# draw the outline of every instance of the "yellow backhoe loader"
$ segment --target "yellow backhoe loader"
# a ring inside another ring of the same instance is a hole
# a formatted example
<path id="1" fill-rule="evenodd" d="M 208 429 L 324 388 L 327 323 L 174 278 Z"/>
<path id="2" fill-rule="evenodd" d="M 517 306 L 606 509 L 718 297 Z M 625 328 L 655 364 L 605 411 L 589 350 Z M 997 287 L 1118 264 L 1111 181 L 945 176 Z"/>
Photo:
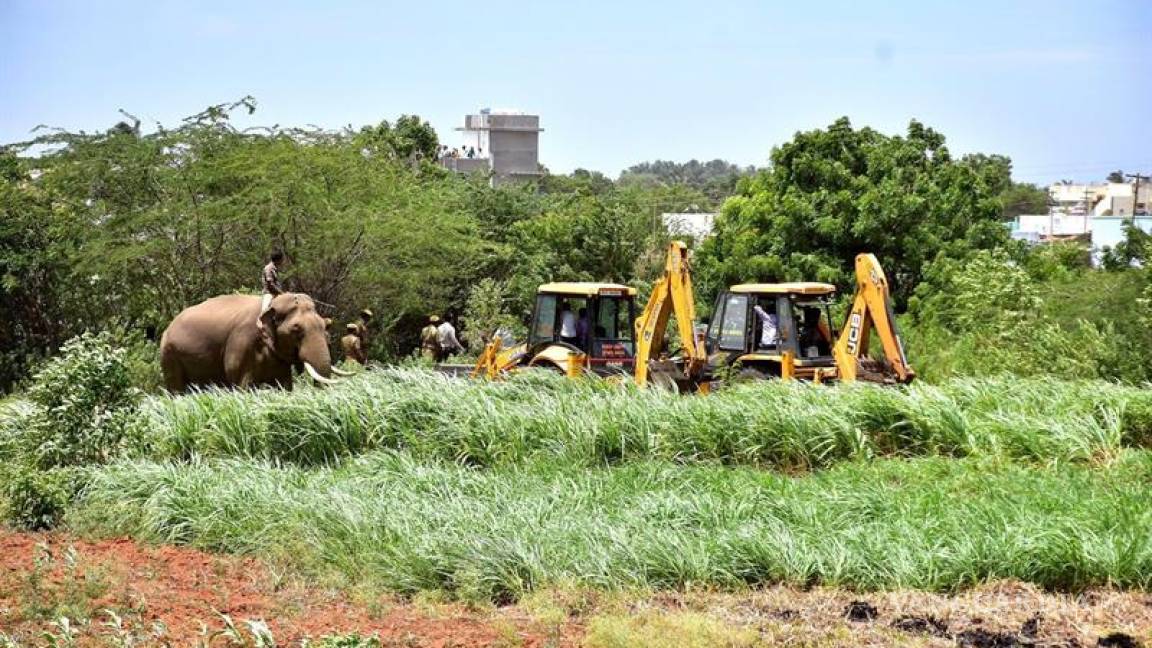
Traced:
<path id="1" fill-rule="evenodd" d="M 857 291 L 845 325 L 836 339 L 832 334 L 830 304 L 836 290 L 832 284 L 809 282 L 734 285 L 719 295 L 706 330 L 701 334 L 695 329 L 695 309 L 687 250 L 683 243 L 673 242 L 669 248 L 664 273 L 636 325 L 635 383 L 642 386 L 651 383 L 686 391 L 706 391 L 721 379 L 804 379 L 816 382 L 866 380 L 887 383 L 908 383 L 916 376 L 907 361 L 893 315 L 886 276 L 873 254 L 859 254 L 855 260 Z M 668 320 L 675 315 L 681 350 L 670 354 L 665 347 Z M 868 355 L 873 328 L 879 338 L 885 359 L 877 362 Z"/>
<path id="2" fill-rule="evenodd" d="M 471 373 L 472 377 L 482 376 L 495 378 L 506 372 L 524 367 L 540 367 L 554 370 L 573 376 L 589 373 L 600 375 L 632 375 L 635 352 L 632 323 L 635 318 L 635 288 L 614 283 L 565 282 L 542 284 L 538 289 L 527 341 L 505 348 L 503 339 L 495 337 L 487 344 Z"/>

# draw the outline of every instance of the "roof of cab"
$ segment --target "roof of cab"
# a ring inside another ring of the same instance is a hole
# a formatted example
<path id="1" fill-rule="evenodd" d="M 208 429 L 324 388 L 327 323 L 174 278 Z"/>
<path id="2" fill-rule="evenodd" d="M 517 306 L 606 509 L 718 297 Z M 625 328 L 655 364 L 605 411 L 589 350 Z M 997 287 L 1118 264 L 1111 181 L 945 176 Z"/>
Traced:
<path id="1" fill-rule="evenodd" d="M 606 291 L 633 296 L 637 293 L 636 289 L 628 286 L 612 283 L 586 282 L 559 282 L 539 285 L 538 293 L 547 293 L 589 297 L 598 295 Z"/>
<path id="2" fill-rule="evenodd" d="M 730 292 L 757 294 L 790 294 L 813 295 L 825 295 L 833 293 L 837 290 L 834 285 L 820 282 L 789 282 L 787 283 L 756 283 L 735 285 L 730 288 Z"/>

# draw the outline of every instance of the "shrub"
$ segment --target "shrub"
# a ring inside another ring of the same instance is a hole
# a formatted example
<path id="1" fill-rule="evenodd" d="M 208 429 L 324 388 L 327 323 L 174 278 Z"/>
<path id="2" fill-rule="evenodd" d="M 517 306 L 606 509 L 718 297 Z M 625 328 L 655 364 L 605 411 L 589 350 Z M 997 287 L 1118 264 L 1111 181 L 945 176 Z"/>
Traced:
<path id="1" fill-rule="evenodd" d="M 20 528 L 31 530 L 40 530 L 53 527 L 61 518 L 67 506 L 78 490 L 79 484 L 78 475 L 73 469 L 52 469 L 46 471 L 27 466 L 18 466 L 5 472 L 7 508 L 4 515 L 12 524 Z"/>
<path id="2" fill-rule="evenodd" d="M 57 521 L 67 504 L 83 483 L 83 472 L 74 468 L 108 462 L 129 447 L 139 390 L 132 386 L 131 373 L 126 359 L 128 352 L 114 345 L 111 334 L 85 334 L 66 343 L 60 355 L 46 363 L 35 375 L 27 392 L 28 402 L 10 406 L 0 419 L 0 471 L 4 484 L 2 496 L 7 502 L 5 516 L 16 526 L 34 529 L 49 527 Z"/>
<path id="3" fill-rule="evenodd" d="M 39 409 L 38 414 L 29 418 L 23 445 L 33 464 L 39 467 L 72 466 L 104 462 L 119 449 L 132 406 L 136 401 L 140 391 L 132 387 L 123 349 L 113 346 L 109 334 L 93 335 L 86 333 L 65 343 L 59 356 L 53 359 L 37 372 L 28 391 L 28 397 Z"/>
<path id="4" fill-rule="evenodd" d="M 492 334 L 499 329 L 504 329 L 514 334 L 522 331 L 523 327 L 508 311 L 508 288 L 506 284 L 486 277 L 470 288 L 462 321 L 464 338 L 471 350 L 477 352 L 482 349 Z"/>
<path id="5" fill-rule="evenodd" d="M 320 648 L 381 648 L 382 644 L 378 637 L 372 636 L 365 637 L 357 633 L 349 633 L 351 634 L 333 635 L 325 635 L 316 644 L 308 643 L 304 644 L 309 647 Z"/>
<path id="6" fill-rule="evenodd" d="M 114 337 L 114 345 L 123 348 L 123 363 L 128 376 L 129 384 L 140 391 L 153 393 L 158 392 L 163 385 L 163 377 L 161 369 L 158 343 L 149 340 L 138 330 L 119 332 Z"/>
<path id="7" fill-rule="evenodd" d="M 917 292 L 918 297 L 911 305 L 911 326 L 905 326 L 912 363 L 924 380 L 937 381 L 953 375 L 1013 374 L 1020 376 L 1053 376 L 1069 379 L 1098 378 L 1141 378 L 1140 371 L 1125 371 L 1125 376 L 1117 376 L 1117 367 L 1124 365 L 1125 350 L 1108 317 L 1095 312 L 1079 311 L 1069 318 L 1057 307 L 1045 304 L 1045 293 L 1028 268 L 1001 252 L 979 252 L 963 263 L 949 259 L 934 265 L 930 277 Z M 1074 248 L 1062 251 L 1037 253 L 1028 258 L 1034 272 L 1066 278 L 1073 271 L 1065 266 L 1070 262 L 1053 261 Z"/>

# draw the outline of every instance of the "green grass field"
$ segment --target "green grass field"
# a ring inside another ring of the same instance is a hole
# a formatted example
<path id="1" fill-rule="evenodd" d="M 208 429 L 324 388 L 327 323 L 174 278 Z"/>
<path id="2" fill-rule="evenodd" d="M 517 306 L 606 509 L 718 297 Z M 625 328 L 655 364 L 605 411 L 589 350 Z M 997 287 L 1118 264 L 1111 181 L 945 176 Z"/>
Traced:
<path id="1" fill-rule="evenodd" d="M 614 588 L 711 584 L 726 587 L 770 583 L 838 585 L 861 590 L 900 588 L 949 590 L 996 578 L 1017 578 L 1049 588 L 1073 590 L 1100 583 L 1145 589 L 1152 580 L 1152 503 L 1152 452 L 1128 451 L 1105 471 L 1077 466 L 1043 468 L 993 460 L 935 458 L 847 462 L 825 471 L 794 477 L 756 469 L 641 461 L 610 468 L 585 468 L 551 460 L 485 470 L 420 461 L 407 454 L 377 451 L 335 468 L 306 469 L 247 460 L 221 460 L 188 464 L 135 462 L 102 470 L 70 520 L 77 529 L 96 534 L 125 534 L 155 542 L 184 543 L 219 551 L 253 553 L 309 569 L 334 570 L 354 581 L 367 580 L 404 593 L 437 588 L 468 597 L 514 598 L 539 585 L 577 584 Z"/>
<path id="2" fill-rule="evenodd" d="M 501 383 L 466 382 L 419 370 L 373 372 L 337 389 L 275 393 L 210 392 L 183 398 L 155 397 L 144 404 L 142 422 L 151 458 L 240 457 L 321 466 L 374 449 L 402 449 L 415 457 L 490 466 L 542 459 L 592 466 L 631 460 L 661 459 L 682 463 L 715 462 L 796 470 L 828 466 L 840 461 L 885 456 L 998 456 L 1040 463 L 1105 461 L 1126 447 L 1152 446 L 1152 391 L 1103 383 L 1009 378 L 953 380 L 944 384 L 895 388 L 855 385 L 832 388 L 776 381 L 726 390 L 707 397 L 688 397 L 596 381 L 574 382 L 544 373 Z"/>
<path id="3" fill-rule="evenodd" d="M 993 579 L 1016 578 L 1061 591 L 1103 585 L 1147 590 L 1152 582 L 1152 398 L 1146 390 L 1103 383 L 993 378 L 894 389 L 863 385 L 824 387 L 774 382 L 732 388 L 706 397 L 686 397 L 600 381 L 572 382 L 548 375 L 526 375 L 501 383 L 470 382 L 416 370 L 372 371 L 336 388 L 273 392 L 208 392 L 186 397 L 147 397 L 133 419 L 129 457 L 84 470 L 87 485 L 64 518 L 71 529 L 90 535 L 116 535 L 261 556 L 310 572 L 406 593 L 435 590 L 468 599 L 506 601 L 543 586 L 610 588 L 827 584 L 861 590 L 904 588 L 950 591 Z M 28 408 L 17 402 L 0 414 L 0 437 L 18 435 Z"/>

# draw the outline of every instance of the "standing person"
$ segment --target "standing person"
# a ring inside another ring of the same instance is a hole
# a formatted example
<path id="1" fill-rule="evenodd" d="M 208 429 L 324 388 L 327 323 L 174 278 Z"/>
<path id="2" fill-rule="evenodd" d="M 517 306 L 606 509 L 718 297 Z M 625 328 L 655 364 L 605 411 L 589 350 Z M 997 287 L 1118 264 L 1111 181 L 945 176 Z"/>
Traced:
<path id="1" fill-rule="evenodd" d="M 446 360 L 454 353 L 464 351 L 464 348 L 456 337 L 456 330 L 451 321 L 451 316 L 446 315 L 443 322 L 437 327 L 439 348 L 440 354 L 438 361 L 442 362 Z"/>
<path id="2" fill-rule="evenodd" d="M 576 336 L 581 345 L 586 340 L 588 335 L 590 322 L 589 321 L 587 308 L 580 308 L 578 312 L 578 318 L 576 324 Z"/>
<path id="3" fill-rule="evenodd" d="M 284 263 L 285 258 L 282 251 L 276 250 L 269 256 L 269 263 L 264 266 L 261 277 L 262 289 L 261 307 L 256 323 L 261 335 L 265 334 L 266 328 L 264 322 L 264 315 L 268 311 L 275 296 L 285 292 L 279 277 L 279 271 Z"/>
<path id="4" fill-rule="evenodd" d="M 433 315 L 429 317 L 428 323 L 421 331 L 420 336 L 422 357 L 433 362 L 437 361 L 440 355 L 440 350 L 438 326 L 440 319 L 437 315 Z"/>
<path id="5" fill-rule="evenodd" d="M 808 307 L 803 309 L 803 321 L 799 338 L 801 357 L 817 357 L 831 354 L 831 346 L 820 329 L 821 312 L 819 308 Z"/>
<path id="6" fill-rule="evenodd" d="M 578 341 L 577 338 L 576 315 L 572 312 L 570 305 L 566 300 L 561 303 L 561 311 L 560 315 L 561 321 L 560 340 L 565 343 L 576 345 Z"/>
<path id="7" fill-rule="evenodd" d="M 368 347 L 369 329 L 369 325 L 375 314 L 370 309 L 366 308 L 360 311 L 359 318 L 356 323 L 358 335 L 361 339 L 361 343 L 365 351 Z"/>
<path id="8" fill-rule="evenodd" d="M 761 323 L 761 333 L 759 345 L 762 348 L 766 348 L 775 347 L 778 343 L 778 319 L 776 314 L 768 312 L 758 304 L 753 309 L 756 316 Z"/>
<path id="9" fill-rule="evenodd" d="M 354 323 L 349 323 L 346 327 L 346 333 L 341 339 L 341 344 L 344 355 L 345 361 L 353 361 L 366 366 L 367 357 L 362 344 L 361 338 L 358 333 L 358 325 Z"/>

